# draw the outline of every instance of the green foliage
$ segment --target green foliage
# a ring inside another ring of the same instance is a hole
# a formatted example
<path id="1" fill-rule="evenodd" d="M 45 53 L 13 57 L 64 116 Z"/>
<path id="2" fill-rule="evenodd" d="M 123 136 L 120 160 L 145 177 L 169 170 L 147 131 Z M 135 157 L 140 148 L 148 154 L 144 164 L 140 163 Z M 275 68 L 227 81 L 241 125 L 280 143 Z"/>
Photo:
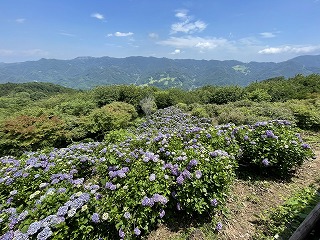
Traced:
<path id="1" fill-rule="evenodd" d="M 175 105 L 177 103 L 173 95 L 166 91 L 157 91 L 159 92 L 155 92 L 155 101 L 158 108 L 161 109 Z"/>
<path id="2" fill-rule="evenodd" d="M 95 107 L 95 104 L 85 99 L 80 99 L 76 98 L 71 100 L 63 102 L 59 105 L 57 107 L 60 112 L 64 114 L 76 116 L 84 115 L 88 115 Z"/>
<path id="3" fill-rule="evenodd" d="M 93 110 L 87 118 L 88 122 L 86 123 L 88 131 L 92 133 L 97 135 L 97 138 L 103 138 L 104 134 L 111 130 L 123 128 L 128 127 L 131 123 L 137 116 L 137 113 L 133 105 L 127 103 L 119 102 L 114 102 L 104 106 L 101 108 Z"/>
<path id="4" fill-rule="evenodd" d="M 267 91 L 263 89 L 257 89 L 253 91 L 248 93 L 246 97 L 250 100 L 255 102 L 270 101 L 271 99 L 271 95 L 269 95 Z"/>
<path id="5" fill-rule="evenodd" d="M 316 205 L 320 201 L 320 197 L 318 193 L 317 194 L 318 189 L 314 186 L 310 186 L 296 192 L 294 195 L 287 199 L 284 204 L 274 208 L 265 212 L 259 216 L 258 225 L 258 229 L 255 234 L 254 239 L 263 240 L 274 239 L 275 237 L 283 239 L 289 239 L 292 235 L 309 213 Z"/>
<path id="6" fill-rule="evenodd" d="M 231 102 L 239 101 L 240 100 L 244 97 L 244 93 L 243 88 L 236 86 L 228 86 L 226 87 L 219 87 L 214 90 L 213 95 L 209 96 L 210 100 L 209 99 L 209 103 L 221 104 L 225 104 Z"/>

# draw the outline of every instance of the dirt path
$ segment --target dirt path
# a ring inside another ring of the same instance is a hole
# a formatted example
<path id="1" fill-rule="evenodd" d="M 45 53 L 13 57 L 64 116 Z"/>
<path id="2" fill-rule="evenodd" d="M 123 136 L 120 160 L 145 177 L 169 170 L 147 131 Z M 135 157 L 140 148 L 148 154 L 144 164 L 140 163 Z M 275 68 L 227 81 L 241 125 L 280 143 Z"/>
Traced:
<path id="1" fill-rule="evenodd" d="M 318 181 L 320 178 L 320 151 L 316 151 L 316 159 L 305 162 L 289 183 L 281 182 L 275 182 L 263 181 L 251 182 L 240 180 L 236 181 L 233 186 L 233 192 L 227 205 L 231 212 L 231 216 L 229 221 L 226 225 L 219 238 L 224 240 L 245 239 L 252 239 L 251 237 L 254 233 L 255 230 L 253 222 L 257 219 L 257 215 L 270 208 L 284 203 L 284 200 L 294 192 L 313 183 L 320 185 Z"/>

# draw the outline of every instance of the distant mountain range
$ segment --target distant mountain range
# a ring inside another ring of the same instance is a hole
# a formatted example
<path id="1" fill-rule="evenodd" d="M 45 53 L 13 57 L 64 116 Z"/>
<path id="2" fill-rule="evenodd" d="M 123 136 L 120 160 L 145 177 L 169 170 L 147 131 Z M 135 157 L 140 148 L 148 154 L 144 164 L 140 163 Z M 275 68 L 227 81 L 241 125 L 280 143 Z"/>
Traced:
<path id="1" fill-rule="evenodd" d="M 268 62 L 254 62 L 244 63 L 239 61 L 231 60 L 224 61 L 212 60 L 175 59 L 146 57 L 134 57 L 120 58 L 102 57 L 98 58 L 90 57 L 80 57 L 70 60 L 42 59 L 35 61 L 31 61 L 16 63 L 0 63 L 0 83 L 44 82 L 48 82 L 71 88 L 84 89 L 88 89 L 98 85 L 121 84 L 150 85 L 162 88 L 179 87 L 186 89 L 190 89 L 200 87 L 206 85 L 236 85 L 245 86 L 254 81 L 259 81 L 275 77 L 283 76 L 287 78 L 292 77 L 298 74 L 308 75 L 313 73 L 320 74 L 320 55 L 307 55 L 297 57 L 280 63 Z"/>

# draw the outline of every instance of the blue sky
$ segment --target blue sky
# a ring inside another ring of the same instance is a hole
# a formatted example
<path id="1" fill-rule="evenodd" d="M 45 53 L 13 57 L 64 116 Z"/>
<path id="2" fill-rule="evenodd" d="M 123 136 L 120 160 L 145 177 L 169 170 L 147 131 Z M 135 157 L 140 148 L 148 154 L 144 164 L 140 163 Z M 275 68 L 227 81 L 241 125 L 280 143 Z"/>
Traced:
<path id="1" fill-rule="evenodd" d="M 191 59 L 238 60 L 246 62 L 255 61 L 272 61 L 277 62 L 286 60 L 296 56 L 320 54 L 320 0 L 180 0 L 5 0 L 0 0 L 0 62 L 17 62 L 45 58 L 70 59 L 80 56 L 91 56 L 95 57 L 108 56 L 113 57 L 146 56 L 163 57 L 179 59 Z"/>

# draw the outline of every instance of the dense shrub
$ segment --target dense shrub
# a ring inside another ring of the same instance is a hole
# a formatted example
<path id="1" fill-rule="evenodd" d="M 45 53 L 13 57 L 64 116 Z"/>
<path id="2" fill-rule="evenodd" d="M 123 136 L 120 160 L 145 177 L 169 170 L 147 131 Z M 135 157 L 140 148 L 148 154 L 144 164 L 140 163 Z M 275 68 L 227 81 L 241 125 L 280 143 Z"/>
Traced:
<path id="1" fill-rule="evenodd" d="M 9 154 L 13 154 L 15 155 L 23 153 L 25 151 L 32 151 L 42 148 L 50 146 L 56 146 L 58 147 L 62 145 L 66 139 L 66 132 L 64 129 L 64 123 L 59 117 L 55 116 L 50 116 L 42 115 L 38 117 L 23 115 L 5 121 L 0 132 L 1 139 L 0 142 L 1 155 Z"/>
<path id="2" fill-rule="evenodd" d="M 262 122 L 258 122 L 254 125 L 244 126 L 235 129 L 236 134 L 235 135 L 242 152 L 239 158 L 239 163 L 251 167 L 258 169 L 263 173 L 271 173 L 276 176 L 284 177 L 289 174 L 303 163 L 303 161 L 314 155 L 309 145 L 303 142 L 299 134 L 290 126 L 290 122 L 283 120 L 274 120 L 276 121 Z"/>
<path id="3" fill-rule="evenodd" d="M 128 127 L 131 123 L 137 116 L 137 113 L 133 105 L 127 103 L 121 102 L 114 102 L 104 106 L 101 108 L 93 110 L 87 118 L 89 120 L 85 124 L 89 132 L 93 134 L 98 135 L 97 138 L 103 139 L 104 134 L 111 130 L 123 128 Z"/>

